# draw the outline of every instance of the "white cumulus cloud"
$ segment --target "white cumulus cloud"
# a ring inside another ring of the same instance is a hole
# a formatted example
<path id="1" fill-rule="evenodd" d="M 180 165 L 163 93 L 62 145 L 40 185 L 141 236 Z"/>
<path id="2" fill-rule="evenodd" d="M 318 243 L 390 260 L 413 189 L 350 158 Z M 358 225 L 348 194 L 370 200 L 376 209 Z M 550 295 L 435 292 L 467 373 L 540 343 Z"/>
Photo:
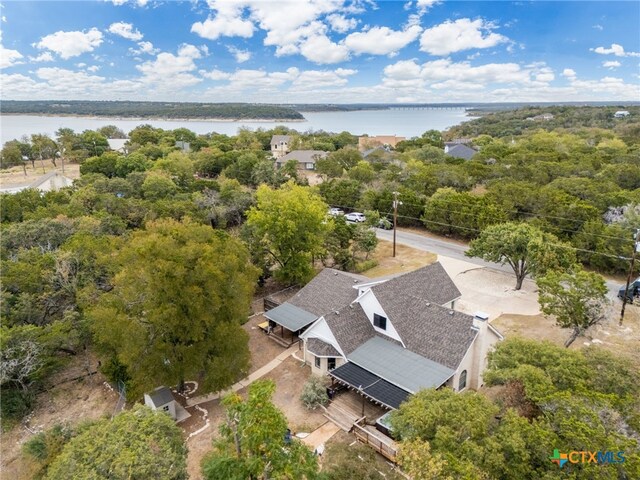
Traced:
<path id="1" fill-rule="evenodd" d="M 22 54 L 16 50 L 10 49 L 5 48 L 4 46 L 0 45 L 0 68 L 5 68 L 16 65 L 23 62 L 18 61 L 23 58 Z"/>
<path id="2" fill-rule="evenodd" d="M 243 50 L 233 46 L 227 46 L 227 50 L 233 55 L 237 63 L 243 63 L 251 59 L 252 53 L 248 50 Z"/>
<path id="3" fill-rule="evenodd" d="M 138 41 L 143 38 L 143 34 L 133 27 L 131 23 L 122 22 L 118 22 L 110 25 L 108 31 L 113 34 L 117 35 L 129 40 Z"/>
<path id="4" fill-rule="evenodd" d="M 623 46 L 618 44 L 612 43 L 610 48 L 606 48 L 601 46 L 594 49 L 589 49 L 599 54 L 606 55 L 612 54 L 619 57 L 640 57 L 640 52 L 626 52 Z"/>
<path id="5" fill-rule="evenodd" d="M 357 26 L 358 22 L 355 18 L 348 18 L 341 14 L 330 14 L 326 18 L 332 30 L 338 33 L 345 33 L 353 29 Z"/>
<path id="6" fill-rule="evenodd" d="M 336 43 L 332 41 L 325 35 L 317 35 L 307 39 L 300 47 L 300 53 L 306 58 L 311 61 L 320 64 L 329 64 L 342 62 L 349 58 L 349 49 L 343 44 Z"/>
<path id="7" fill-rule="evenodd" d="M 191 31 L 204 38 L 211 40 L 215 40 L 223 36 L 232 37 L 236 36 L 246 38 L 252 37 L 255 29 L 253 22 L 243 17 L 243 13 L 245 9 L 244 3 L 237 3 L 221 0 L 212 0 L 207 3 L 215 12 L 203 22 L 196 22 L 191 26 Z"/>
<path id="8" fill-rule="evenodd" d="M 496 27 L 491 22 L 487 22 L 482 19 L 472 20 L 468 18 L 463 18 L 455 21 L 448 20 L 441 24 L 431 28 L 427 29 L 423 32 L 420 40 L 421 50 L 430 54 L 442 56 L 456 52 L 471 49 L 489 48 L 510 40 L 506 37 L 493 31 Z"/>
<path id="9" fill-rule="evenodd" d="M 103 34 L 95 27 L 87 31 L 59 31 L 41 38 L 41 40 L 33 45 L 35 47 L 39 49 L 52 51 L 58 54 L 61 58 L 66 59 L 81 55 L 83 53 L 92 51 L 103 43 Z"/>
<path id="10" fill-rule="evenodd" d="M 569 68 L 565 68 L 562 73 L 562 77 L 563 76 L 571 80 L 576 78 L 577 74 L 576 74 L 575 70 Z"/>
<path id="11" fill-rule="evenodd" d="M 381 27 L 374 27 L 362 32 L 356 32 L 349 35 L 345 39 L 345 45 L 356 54 L 393 55 L 410 43 L 417 39 L 423 29 L 417 25 L 411 25 L 404 30 L 398 31 L 393 30 L 385 26 Z"/>
<path id="12" fill-rule="evenodd" d="M 609 69 L 613 69 L 617 68 L 621 66 L 621 63 L 618 61 L 604 61 L 602 65 L 604 67 Z"/>

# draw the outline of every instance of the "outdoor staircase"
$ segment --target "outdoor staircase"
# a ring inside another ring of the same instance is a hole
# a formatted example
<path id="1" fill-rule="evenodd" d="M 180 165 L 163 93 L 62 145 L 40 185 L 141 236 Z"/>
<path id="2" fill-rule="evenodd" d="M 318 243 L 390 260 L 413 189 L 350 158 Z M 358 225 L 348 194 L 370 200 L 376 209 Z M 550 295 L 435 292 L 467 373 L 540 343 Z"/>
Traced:
<path id="1" fill-rule="evenodd" d="M 351 409 L 337 401 L 340 397 L 339 397 L 331 402 L 328 407 L 322 407 L 324 410 L 324 416 L 346 432 L 351 431 L 354 423 L 361 418 Z"/>

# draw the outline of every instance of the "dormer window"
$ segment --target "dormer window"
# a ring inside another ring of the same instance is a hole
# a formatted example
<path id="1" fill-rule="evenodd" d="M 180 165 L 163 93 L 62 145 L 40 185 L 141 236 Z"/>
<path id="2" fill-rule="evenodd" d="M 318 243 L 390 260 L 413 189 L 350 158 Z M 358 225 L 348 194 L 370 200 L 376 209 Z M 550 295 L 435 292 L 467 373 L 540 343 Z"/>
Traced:
<path id="1" fill-rule="evenodd" d="M 387 318 L 378 314 L 374 314 L 373 323 L 375 328 L 376 327 L 380 329 L 385 330 L 386 330 L 387 320 Z"/>

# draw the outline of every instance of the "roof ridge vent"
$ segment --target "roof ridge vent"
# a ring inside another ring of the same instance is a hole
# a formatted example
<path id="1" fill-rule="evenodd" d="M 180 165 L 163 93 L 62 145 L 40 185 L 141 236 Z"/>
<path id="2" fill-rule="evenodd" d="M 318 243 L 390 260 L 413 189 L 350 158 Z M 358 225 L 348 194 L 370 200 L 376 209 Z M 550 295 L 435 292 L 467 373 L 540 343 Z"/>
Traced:
<path id="1" fill-rule="evenodd" d="M 336 271 L 334 271 L 334 276 L 337 276 L 338 274 L 338 272 Z"/>
<path id="2" fill-rule="evenodd" d="M 426 302 L 426 306 L 428 307 L 432 305 L 431 304 L 430 302 Z"/>
<path id="3" fill-rule="evenodd" d="M 335 311 L 334 312 L 335 315 L 339 315 L 341 313 L 337 310 Z"/>
<path id="4" fill-rule="evenodd" d="M 452 310 L 450 310 L 449 313 L 449 315 L 454 315 L 455 312 Z"/>

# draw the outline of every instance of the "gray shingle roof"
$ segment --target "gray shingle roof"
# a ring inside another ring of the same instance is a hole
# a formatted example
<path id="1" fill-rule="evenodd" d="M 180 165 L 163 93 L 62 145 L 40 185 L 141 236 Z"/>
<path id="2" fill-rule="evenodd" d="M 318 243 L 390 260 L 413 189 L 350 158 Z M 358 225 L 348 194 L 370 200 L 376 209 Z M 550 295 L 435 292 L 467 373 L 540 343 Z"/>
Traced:
<path id="1" fill-rule="evenodd" d="M 460 292 L 452 280 L 439 262 L 435 263 L 393 278 L 371 288 L 378 300 L 382 302 L 386 297 L 409 296 L 440 305 L 444 305 L 461 296 Z"/>
<path id="2" fill-rule="evenodd" d="M 157 388 L 148 394 L 154 406 L 157 408 L 167 404 L 175 400 L 171 391 L 168 387 L 162 386 Z"/>
<path id="3" fill-rule="evenodd" d="M 306 344 L 308 350 L 318 356 L 331 357 L 341 357 L 340 353 L 331 345 L 317 338 L 309 338 Z"/>
<path id="4" fill-rule="evenodd" d="M 289 143 L 291 140 L 291 136 L 289 135 L 273 135 L 271 140 L 271 144 L 278 144 L 281 142 Z"/>
<path id="5" fill-rule="evenodd" d="M 394 327 L 408 349 L 433 361 L 453 369 L 457 368 L 477 334 L 476 330 L 472 329 L 473 317 L 464 313 L 458 312 L 412 297 L 400 296 L 396 297 L 386 296 L 384 301 L 379 300 Z"/>
<path id="6" fill-rule="evenodd" d="M 290 160 L 294 159 L 298 161 L 298 163 L 315 163 L 317 159 L 321 159 L 327 156 L 327 152 L 319 150 L 295 150 L 291 152 L 278 159 L 277 163 L 285 163 Z"/>
<path id="7" fill-rule="evenodd" d="M 477 152 L 477 151 L 463 144 L 459 144 L 452 147 L 448 150 L 446 154 L 455 158 L 461 158 L 466 160 L 470 160 Z"/>
<path id="8" fill-rule="evenodd" d="M 436 388 L 442 385 L 453 375 L 455 370 L 444 366 L 391 342 L 379 337 L 374 337 L 362 345 L 348 356 L 348 360 L 395 385 L 413 393 L 423 388 Z"/>
<path id="9" fill-rule="evenodd" d="M 319 317 L 327 313 L 338 310 L 352 302 L 357 296 L 357 289 L 351 287 L 370 280 L 360 275 L 350 274 L 329 268 L 325 268 L 301 290 L 287 302 Z"/>
<path id="10" fill-rule="evenodd" d="M 359 303 L 355 303 L 352 307 L 348 306 L 340 310 L 338 315 L 332 312 L 325 315 L 325 320 L 330 328 L 343 352 L 348 355 L 368 340 L 374 337 L 376 333 L 374 329 Z"/>

